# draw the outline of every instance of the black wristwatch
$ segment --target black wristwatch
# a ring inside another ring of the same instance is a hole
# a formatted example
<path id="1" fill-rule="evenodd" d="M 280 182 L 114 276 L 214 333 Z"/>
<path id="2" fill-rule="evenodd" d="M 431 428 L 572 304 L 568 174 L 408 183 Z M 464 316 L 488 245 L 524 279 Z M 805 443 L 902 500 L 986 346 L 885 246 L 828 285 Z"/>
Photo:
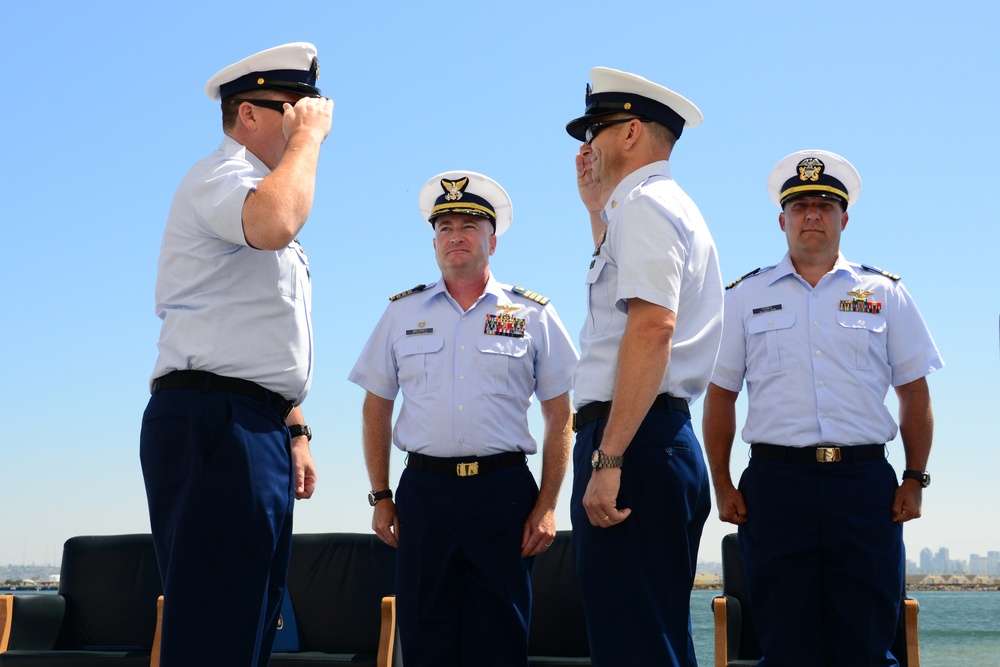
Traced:
<path id="1" fill-rule="evenodd" d="M 370 506 L 374 507 L 378 502 L 384 499 L 391 499 L 393 494 L 391 489 L 380 491 L 370 491 L 368 495 L 368 499 Z"/>
<path id="2" fill-rule="evenodd" d="M 592 468 L 595 470 L 599 468 L 620 468 L 623 464 L 624 456 L 609 456 L 604 454 L 602 450 L 597 448 L 592 455 L 591 462 Z"/>
<path id="3" fill-rule="evenodd" d="M 294 424 L 287 427 L 292 438 L 305 435 L 310 442 L 312 438 L 312 432 L 310 426 L 303 424 Z"/>
<path id="4" fill-rule="evenodd" d="M 922 488 L 927 488 L 930 484 L 931 479 L 930 474 L 926 471 L 908 470 L 904 470 L 902 474 L 902 479 L 913 479 L 919 482 Z"/>

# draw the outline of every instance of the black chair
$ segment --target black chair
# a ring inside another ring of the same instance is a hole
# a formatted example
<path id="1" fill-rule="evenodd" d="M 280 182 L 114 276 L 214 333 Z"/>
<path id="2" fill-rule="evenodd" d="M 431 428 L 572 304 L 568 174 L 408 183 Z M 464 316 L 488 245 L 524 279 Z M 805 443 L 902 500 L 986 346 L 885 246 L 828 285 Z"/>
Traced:
<path id="1" fill-rule="evenodd" d="M 63 667 L 158 666 L 158 653 L 151 661 L 157 625 L 158 599 L 162 592 L 152 540 L 149 534 L 73 537 L 64 544 L 58 595 L 3 595 L 0 600 L 0 666 Z"/>
<path id="2" fill-rule="evenodd" d="M 712 600 L 715 628 L 715 667 L 751 667 L 757 664 L 762 655 L 748 598 L 745 574 L 740 553 L 737 533 L 724 536 L 722 543 L 723 593 Z M 897 634 L 892 651 L 902 667 L 920 667 L 917 619 L 919 608 L 917 601 L 906 597 L 904 592 L 901 602 Z"/>
<path id="3" fill-rule="evenodd" d="M 395 565 L 396 550 L 385 544 L 374 534 L 328 533 L 330 534 L 294 534 L 288 581 L 288 591 L 297 631 L 290 641 L 277 642 L 269 667 L 301 667 L 306 664 L 381 667 L 401 664 L 394 615 Z M 386 630 L 383 634 L 383 617 L 387 617 Z"/>
<path id="4" fill-rule="evenodd" d="M 531 576 L 533 597 L 528 649 L 530 667 L 554 667 L 558 666 L 589 667 L 591 663 L 586 624 L 579 584 L 575 570 L 574 554 L 572 546 L 571 531 L 558 531 L 552 545 L 536 557 Z"/>

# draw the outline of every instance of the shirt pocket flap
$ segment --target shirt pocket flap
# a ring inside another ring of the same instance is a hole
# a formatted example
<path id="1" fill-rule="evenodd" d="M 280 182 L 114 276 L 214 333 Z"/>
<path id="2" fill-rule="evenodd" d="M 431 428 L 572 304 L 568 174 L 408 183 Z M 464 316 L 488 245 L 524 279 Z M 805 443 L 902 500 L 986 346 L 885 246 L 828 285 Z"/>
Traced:
<path id="1" fill-rule="evenodd" d="M 403 356 L 432 353 L 440 351 L 443 347 L 445 338 L 441 335 L 415 335 L 406 337 L 398 344 L 397 354 L 402 357 Z"/>
<path id="2" fill-rule="evenodd" d="M 595 257 L 591 263 L 591 266 L 586 279 L 586 284 L 592 284 L 596 282 L 600 274 L 607 262 L 606 258 L 599 257 Z"/>
<path id="3" fill-rule="evenodd" d="M 764 333 L 768 331 L 791 328 L 795 323 L 795 314 L 791 312 L 782 310 L 776 310 L 753 316 L 748 324 L 748 332 L 752 334 Z"/>
<path id="4" fill-rule="evenodd" d="M 838 324 L 842 327 L 852 329 L 865 329 L 876 333 L 883 332 L 886 327 L 886 322 L 885 317 L 879 314 L 870 313 L 848 312 L 838 312 Z"/>
<path id="5" fill-rule="evenodd" d="M 501 336 L 481 336 L 478 341 L 478 347 L 479 351 L 484 353 L 505 355 L 513 357 L 520 357 L 525 355 L 528 349 L 528 343 L 527 339 Z"/>

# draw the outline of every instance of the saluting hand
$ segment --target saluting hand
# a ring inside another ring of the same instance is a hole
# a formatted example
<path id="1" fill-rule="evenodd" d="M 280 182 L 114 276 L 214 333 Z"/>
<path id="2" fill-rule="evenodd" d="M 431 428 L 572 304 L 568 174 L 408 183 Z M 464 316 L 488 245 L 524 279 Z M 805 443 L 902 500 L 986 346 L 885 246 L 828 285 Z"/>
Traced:
<path id="1" fill-rule="evenodd" d="M 323 141 L 328 135 L 331 128 L 334 105 L 333 101 L 327 98 L 319 98 L 303 97 L 296 102 L 294 106 L 287 102 L 283 119 L 283 131 L 286 139 L 290 139 L 294 133 L 304 130 L 317 133 L 319 142 Z"/>
<path id="2" fill-rule="evenodd" d="M 576 155 L 577 184 L 581 199 L 589 212 L 598 213 L 602 210 L 612 193 L 594 179 L 591 160 L 592 147 L 584 143 L 580 149 L 580 153 Z"/>

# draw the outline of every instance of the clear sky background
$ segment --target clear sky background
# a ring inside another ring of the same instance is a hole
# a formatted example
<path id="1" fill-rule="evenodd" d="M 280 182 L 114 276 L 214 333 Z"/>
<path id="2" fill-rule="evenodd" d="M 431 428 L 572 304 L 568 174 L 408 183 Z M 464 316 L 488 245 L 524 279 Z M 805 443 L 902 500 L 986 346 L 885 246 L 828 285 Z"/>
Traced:
<path id="1" fill-rule="evenodd" d="M 290 41 L 312 41 L 319 49 L 322 91 L 336 102 L 333 129 L 322 150 L 315 207 L 299 239 L 309 254 L 314 284 L 316 373 L 305 409 L 320 479 L 314 498 L 295 507 L 296 532 L 369 531 L 368 483 L 360 440 L 362 390 L 345 379 L 390 295 L 438 278 L 429 228 L 417 213 L 417 193 L 428 177 L 451 168 L 481 171 L 500 181 L 514 199 L 514 226 L 500 240 L 492 265 L 496 277 L 549 296 L 575 339 L 585 316 L 584 281 L 592 247 L 588 219 L 575 191 L 574 156 L 579 145 L 564 132 L 565 122 L 581 113 L 589 69 L 597 64 L 635 72 L 684 94 L 703 110 L 705 124 L 684 134 L 671 159 L 674 176 L 700 206 L 718 245 L 725 282 L 780 259 L 786 247 L 765 184 L 772 165 L 791 151 L 817 147 L 841 153 L 859 169 L 864 187 L 842 240 L 846 257 L 900 274 L 923 312 L 947 365 L 929 378 L 937 425 L 922 519 L 906 524 L 905 539 L 911 560 L 924 548 L 950 547 L 953 559 L 1000 548 L 995 490 L 998 471 L 998 307 L 993 275 L 997 265 L 998 84 L 1000 10 L 994 1 L 828 2 L 405 2 L 66 2 L 1 0 L 0 57 L 4 77 L 0 223 L 8 245 L 0 270 L 5 293 L 0 342 L 0 563 L 59 563 L 62 543 L 73 535 L 149 531 L 137 442 L 159 328 L 152 301 L 161 236 L 173 192 L 190 165 L 217 147 L 222 135 L 218 105 L 204 96 L 204 84 L 215 71 L 256 51 Z M 718 540 L 733 528 L 712 514 L 705 531 L 701 560 L 718 560 Z M 559 528 L 570 529 L 568 478 L 558 512 Z M 746 446 L 734 445 L 734 476 L 746 466 Z M 903 468 L 899 439 L 890 444 L 892 463 Z M 541 420 L 536 403 L 531 422 L 540 440 Z M 393 458 L 393 484 L 403 465 L 399 454 Z M 693 416 L 700 434 L 701 400 Z"/>

